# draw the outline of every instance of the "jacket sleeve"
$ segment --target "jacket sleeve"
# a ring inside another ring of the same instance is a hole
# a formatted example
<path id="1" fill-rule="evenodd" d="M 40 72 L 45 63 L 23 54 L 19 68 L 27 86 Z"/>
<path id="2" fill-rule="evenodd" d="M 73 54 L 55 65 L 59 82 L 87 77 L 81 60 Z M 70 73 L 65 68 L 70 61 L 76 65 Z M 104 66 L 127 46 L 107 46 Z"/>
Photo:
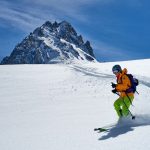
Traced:
<path id="1" fill-rule="evenodd" d="M 119 92 L 122 92 L 127 90 L 131 85 L 129 78 L 128 79 L 127 75 L 123 75 L 121 81 L 122 79 L 122 82 L 117 84 L 116 86 L 116 90 Z"/>

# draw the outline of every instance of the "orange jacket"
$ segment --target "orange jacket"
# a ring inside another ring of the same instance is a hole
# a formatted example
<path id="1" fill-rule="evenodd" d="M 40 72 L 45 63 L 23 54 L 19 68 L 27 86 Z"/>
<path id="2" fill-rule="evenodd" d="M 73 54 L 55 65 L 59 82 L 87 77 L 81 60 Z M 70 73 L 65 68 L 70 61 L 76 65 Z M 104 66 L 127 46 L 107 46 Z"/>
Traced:
<path id="1" fill-rule="evenodd" d="M 121 73 L 119 73 L 119 75 L 117 77 L 117 82 L 116 89 L 120 94 L 121 97 L 123 97 L 127 96 L 126 94 L 124 91 L 128 90 L 127 89 L 131 87 L 131 83 L 130 80 L 126 74 L 127 74 L 127 69 L 125 69 L 127 68 L 123 69 Z M 132 92 L 127 94 L 129 95 L 128 96 L 135 96 L 134 95 L 134 93 Z"/>

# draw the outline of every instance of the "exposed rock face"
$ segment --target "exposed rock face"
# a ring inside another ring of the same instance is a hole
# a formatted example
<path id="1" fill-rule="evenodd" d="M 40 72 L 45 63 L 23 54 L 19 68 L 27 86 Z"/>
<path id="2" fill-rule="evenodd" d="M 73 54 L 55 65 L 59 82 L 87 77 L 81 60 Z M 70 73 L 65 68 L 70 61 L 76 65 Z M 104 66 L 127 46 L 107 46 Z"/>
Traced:
<path id="1" fill-rule="evenodd" d="M 60 23 L 55 22 L 53 23 L 46 21 L 42 26 L 37 28 L 28 36 L 20 43 L 16 46 L 9 57 L 5 57 L 2 61 L 1 64 L 46 64 L 51 63 L 70 62 L 75 60 L 90 61 L 96 61 L 94 56 L 92 47 L 90 46 L 90 42 L 88 41 L 84 43 L 84 42 L 81 35 L 78 36 L 75 30 L 74 29 L 68 22 L 64 21 Z"/>

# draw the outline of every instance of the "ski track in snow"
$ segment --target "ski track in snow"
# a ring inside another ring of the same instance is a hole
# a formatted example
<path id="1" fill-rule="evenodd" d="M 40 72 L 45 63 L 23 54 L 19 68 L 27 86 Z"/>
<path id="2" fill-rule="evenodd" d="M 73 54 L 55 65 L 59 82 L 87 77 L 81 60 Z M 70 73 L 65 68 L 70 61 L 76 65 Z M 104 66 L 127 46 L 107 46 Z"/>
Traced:
<path id="1" fill-rule="evenodd" d="M 150 79 L 149 79 L 145 77 L 139 77 L 139 81 L 141 85 L 142 84 L 150 88 L 150 82 L 147 81 L 150 81 Z M 141 79 L 140 80 L 140 78 L 141 78 Z M 145 80 L 146 80 L 146 81 L 145 82 Z"/>
<path id="2" fill-rule="evenodd" d="M 73 68 L 73 69 L 86 75 L 87 75 L 99 78 L 107 78 L 114 79 L 114 75 L 107 74 L 105 73 L 101 73 L 97 71 L 98 72 L 94 71 L 97 69 L 93 68 L 88 68 L 80 67 L 75 65 L 71 67 Z M 140 84 L 142 84 L 148 87 L 150 87 L 150 81 L 149 83 L 150 79 L 150 78 L 142 76 L 137 76 L 138 80 L 139 80 Z"/>
<path id="3" fill-rule="evenodd" d="M 96 70 L 92 68 L 87 68 L 89 69 L 81 67 L 77 66 L 76 66 L 71 67 L 75 70 L 84 74 L 87 75 L 100 78 L 106 78 L 104 79 L 109 78 L 111 79 L 115 77 L 112 75 L 107 74 L 94 71 Z"/>

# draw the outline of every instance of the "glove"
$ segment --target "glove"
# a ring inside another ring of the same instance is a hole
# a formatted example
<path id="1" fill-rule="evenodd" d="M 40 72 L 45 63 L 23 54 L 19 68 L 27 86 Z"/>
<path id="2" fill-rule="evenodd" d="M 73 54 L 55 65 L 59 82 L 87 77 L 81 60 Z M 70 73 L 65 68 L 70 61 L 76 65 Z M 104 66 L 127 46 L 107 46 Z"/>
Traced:
<path id="1" fill-rule="evenodd" d="M 113 93 L 115 94 L 117 91 L 116 89 L 113 89 L 112 92 Z"/>
<path id="2" fill-rule="evenodd" d="M 112 88 L 116 88 L 116 84 L 112 83 L 111 87 L 112 85 Z"/>

